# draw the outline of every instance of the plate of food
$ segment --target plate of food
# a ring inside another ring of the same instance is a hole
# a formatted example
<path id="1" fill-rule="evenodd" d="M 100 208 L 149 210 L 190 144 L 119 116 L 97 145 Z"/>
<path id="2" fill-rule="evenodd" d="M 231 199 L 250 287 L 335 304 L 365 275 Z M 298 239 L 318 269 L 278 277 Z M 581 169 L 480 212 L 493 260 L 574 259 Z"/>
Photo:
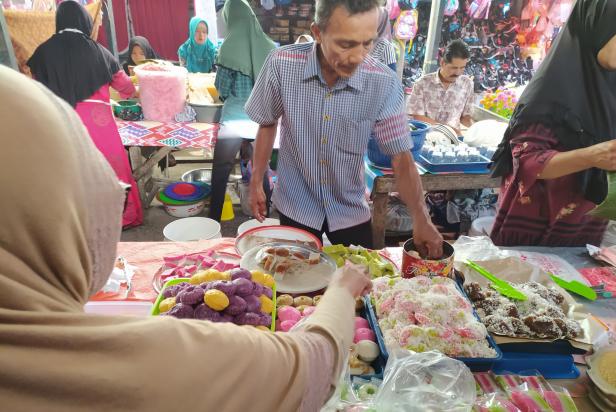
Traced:
<path id="1" fill-rule="evenodd" d="M 317 249 L 293 243 L 272 242 L 258 245 L 242 255 L 240 266 L 248 270 L 260 270 L 272 274 L 276 282 L 278 292 L 292 294 L 310 293 L 327 287 L 332 276 L 336 269 L 336 264 L 331 257 Z"/>
<path id="2" fill-rule="evenodd" d="M 345 261 L 349 261 L 355 264 L 366 266 L 372 278 L 386 276 L 393 277 L 398 275 L 399 269 L 392 259 L 374 250 L 366 249 L 360 246 L 353 245 L 346 247 L 340 244 L 323 247 L 323 252 L 329 255 L 336 263 L 338 267 L 344 266 Z"/>
<path id="3" fill-rule="evenodd" d="M 277 225 L 261 226 L 246 230 L 236 238 L 235 247 L 238 253 L 243 256 L 248 251 L 258 246 L 268 243 L 275 243 L 296 244 L 320 251 L 322 247 L 321 241 L 314 235 L 306 231 L 293 227 Z"/>

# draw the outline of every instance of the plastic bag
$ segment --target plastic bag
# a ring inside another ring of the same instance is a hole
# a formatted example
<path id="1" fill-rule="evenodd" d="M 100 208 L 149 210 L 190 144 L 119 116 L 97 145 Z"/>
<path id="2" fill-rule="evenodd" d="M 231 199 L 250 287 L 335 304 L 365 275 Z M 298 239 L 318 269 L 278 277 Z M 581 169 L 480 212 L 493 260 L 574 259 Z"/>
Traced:
<path id="1" fill-rule="evenodd" d="M 393 411 L 399 412 L 406 411 L 468 411 L 473 407 L 476 399 L 476 387 L 472 373 L 465 364 L 435 351 L 418 353 L 402 350 L 391 351 L 385 370 L 383 383 L 380 390 L 374 400 L 374 408 L 380 412 Z"/>

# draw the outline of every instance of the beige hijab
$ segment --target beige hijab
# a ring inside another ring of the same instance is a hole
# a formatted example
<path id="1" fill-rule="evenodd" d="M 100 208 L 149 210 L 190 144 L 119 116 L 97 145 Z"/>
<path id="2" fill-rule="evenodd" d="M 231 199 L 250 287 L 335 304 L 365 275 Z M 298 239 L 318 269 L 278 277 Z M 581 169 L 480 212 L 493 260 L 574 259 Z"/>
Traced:
<path id="1" fill-rule="evenodd" d="M 315 410 L 324 402 L 341 370 L 352 335 L 353 299 L 347 291 L 333 287 L 328 291 L 304 332 L 273 334 L 248 327 L 164 318 L 103 317 L 84 315 L 82 307 L 88 296 L 103 285 L 112 269 L 116 244 L 120 233 L 123 194 L 112 170 L 90 140 L 84 127 L 73 110 L 43 87 L 12 70 L 0 66 L 0 98 L 11 103 L 0 105 L 0 120 L 3 146 L 0 152 L 0 217 L 0 409 L 16 411 L 92 411 L 129 410 L 134 411 L 191 410 L 242 411 Z"/>

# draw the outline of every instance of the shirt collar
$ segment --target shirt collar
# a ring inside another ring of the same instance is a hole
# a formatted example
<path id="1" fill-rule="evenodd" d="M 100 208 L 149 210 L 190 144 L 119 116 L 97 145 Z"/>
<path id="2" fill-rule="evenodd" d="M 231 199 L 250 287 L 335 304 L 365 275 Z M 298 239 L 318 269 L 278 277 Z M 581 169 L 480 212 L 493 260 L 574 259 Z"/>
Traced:
<path id="1" fill-rule="evenodd" d="M 439 75 L 440 71 L 440 69 L 437 70 L 437 71 L 433 73 L 433 83 L 437 85 L 442 85 L 440 86 L 444 87 L 444 83 L 441 80 Z M 450 88 L 452 86 L 458 85 L 457 84 L 460 80 L 461 76 L 454 81 L 454 82 L 450 84 Z"/>
<path id="2" fill-rule="evenodd" d="M 323 77 L 320 63 L 318 58 L 317 43 L 315 42 L 309 54 L 306 66 L 304 72 L 303 80 L 311 79 L 315 77 L 319 78 L 321 82 L 326 83 Z M 339 80 L 334 87 L 334 89 L 343 89 L 348 86 L 359 91 L 363 91 L 363 79 L 362 66 L 366 63 L 362 63 L 353 74 L 350 78 Z"/>

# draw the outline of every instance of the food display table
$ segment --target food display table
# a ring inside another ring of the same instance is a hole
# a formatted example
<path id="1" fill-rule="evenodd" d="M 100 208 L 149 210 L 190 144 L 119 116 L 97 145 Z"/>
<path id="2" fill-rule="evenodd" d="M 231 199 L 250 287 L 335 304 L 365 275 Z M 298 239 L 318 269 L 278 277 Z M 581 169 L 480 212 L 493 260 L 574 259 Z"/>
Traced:
<path id="1" fill-rule="evenodd" d="M 138 186 L 143 208 L 148 208 L 159 187 L 168 183 L 165 179 L 152 179 L 152 169 L 173 150 L 191 148 L 213 150 L 219 128 L 219 124 L 199 123 L 165 123 L 149 121 L 123 121 L 116 119 L 118 130 L 124 146 L 128 147 L 130 160 L 133 170 L 133 176 Z M 141 147 L 152 147 L 157 148 L 154 154 L 144 162 Z"/>
<path id="2" fill-rule="evenodd" d="M 164 256 L 200 252 L 208 250 L 213 250 L 224 253 L 234 253 L 234 239 L 230 238 L 192 242 L 123 242 L 118 245 L 118 255 L 123 257 L 135 270 L 129 295 L 114 296 L 99 294 L 93 297 L 93 301 L 140 302 L 153 302 L 157 295 L 152 286 L 154 275 L 162 265 Z M 584 248 L 551 248 L 529 247 L 516 247 L 511 249 L 521 251 L 555 255 L 567 261 L 573 268 L 578 269 L 597 266 L 597 262 L 590 258 Z M 549 380 L 552 385 L 566 388 L 572 395 L 579 411 L 593 411 L 597 410 L 585 395 L 588 382 L 585 365 L 578 365 L 582 375 L 576 379 L 569 379 Z M 588 307 L 593 315 L 597 317 L 613 331 L 616 326 L 616 299 L 604 299 L 591 302 L 576 297 L 577 302 Z M 401 247 L 388 248 L 383 252 L 395 263 L 400 266 L 402 255 Z"/>
<path id="3" fill-rule="evenodd" d="M 385 232 L 388 197 L 390 193 L 396 191 L 396 178 L 389 172 L 371 167 L 366 161 L 365 166 L 366 185 L 371 192 L 371 196 L 373 203 L 372 218 L 373 246 L 377 249 L 382 249 L 385 245 Z M 425 173 L 424 169 L 418 165 L 418 169 L 424 190 L 429 191 L 460 190 L 490 188 L 496 188 L 500 186 L 501 178 L 493 178 L 488 174 L 467 174 L 463 173 L 431 174 Z"/>

